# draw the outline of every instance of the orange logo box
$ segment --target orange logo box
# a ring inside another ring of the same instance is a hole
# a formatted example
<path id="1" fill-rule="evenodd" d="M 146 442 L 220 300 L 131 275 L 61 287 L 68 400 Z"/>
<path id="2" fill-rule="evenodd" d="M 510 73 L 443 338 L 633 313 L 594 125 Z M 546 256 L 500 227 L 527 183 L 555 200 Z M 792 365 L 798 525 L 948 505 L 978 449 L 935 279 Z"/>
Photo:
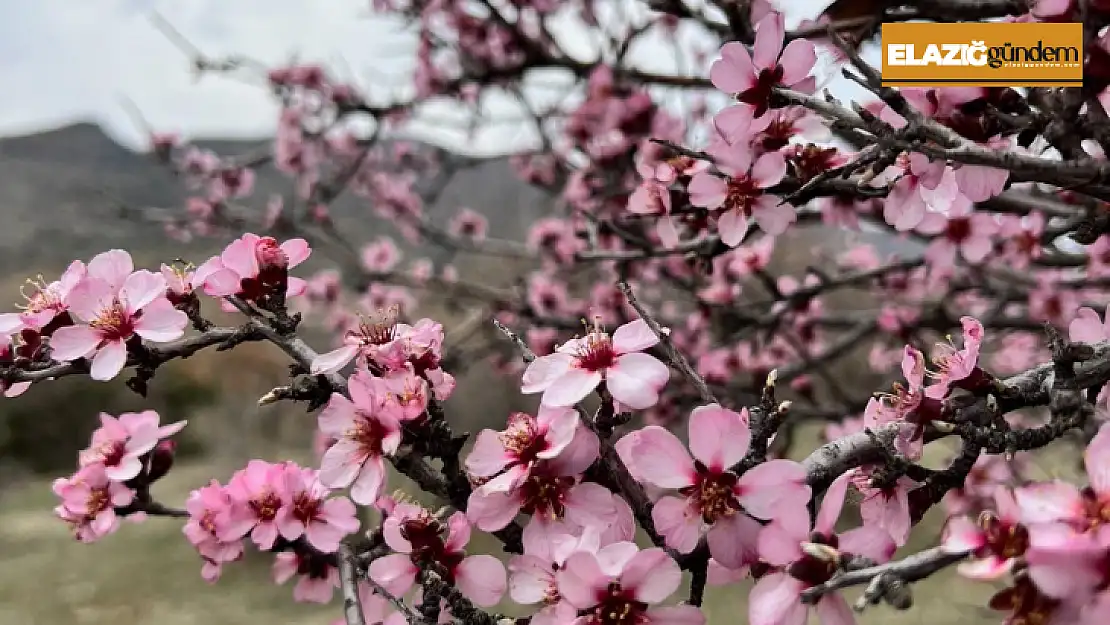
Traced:
<path id="1" fill-rule="evenodd" d="M 882 50 L 882 82 L 884 86 L 911 86 L 915 87 L 948 86 L 1075 87 L 1083 85 L 1083 25 L 1077 23 L 883 23 L 881 32 Z"/>

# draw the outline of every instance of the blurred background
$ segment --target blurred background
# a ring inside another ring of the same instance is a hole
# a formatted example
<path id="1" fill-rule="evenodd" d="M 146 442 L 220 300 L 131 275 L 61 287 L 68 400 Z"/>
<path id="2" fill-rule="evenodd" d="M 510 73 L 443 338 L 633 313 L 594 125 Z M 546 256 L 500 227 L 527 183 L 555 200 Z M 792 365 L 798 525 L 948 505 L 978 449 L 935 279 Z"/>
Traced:
<path id="1" fill-rule="evenodd" d="M 152 267 L 181 258 L 198 264 L 228 243 L 227 238 L 170 239 L 154 214 L 183 206 L 187 193 L 177 178 L 146 151 L 150 129 L 173 132 L 222 155 L 250 154 L 267 148 L 280 110 L 262 82 L 196 75 L 190 68 L 188 49 L 150 19 L 155 10 L 194 46 L 213 56 L 240 55 L 275 66 L 296 58 L 323 63 L 340 75 L 361 85 L 388 85 L 402 95 L 414 43 L 387 20 L 370 16 L 365 0 L 300 1 L 120 0 L 0 0 L 0 81 L 6 88 L 0 111 L 0 299 L 15 304 L 27 278 L 56 276 L 68 263 L 116 247 L 130 250 L 139 266 Z M 200 580 L 200 559 L 181 535 L 179 521 L 159 518 L 125 528 L 95 545 L 79 545 L 52 515 L 51 479 L 72 472 L 77 450 L 85 448 L 100 411 L 113 413 L 150 408 L 160 412 L 164 423 L 187 418 L 177 467 L 154 491 L 168 505 L 181 505 L 189 491 L 214 478 L 223 481 L 250 458 L 293 459 L 311 465 L 315 418 L 296 405 L 257 406 L 258 398 L 287 379 L 287 363 L 271 344 L 247 344 L 225 353 L 206 352 L 161 368 L 145 401 L 126 388 L 123 376 L 107 384 L 72 377 L 0 403 L 0 625 L 329 623 L 340 615 L 339 602 L 326 607 L 294 603 L 290 589 L 270 582 L 270 556 L 249 552 L 245 562 L 225 567 L 225 577 L 213 587 Z M 506 158 L 495 158 L 456 173 L 426 213 L 434 224 L 468 206 L 488 217 L 493 237 L 524 241 L 531 223 L 555 210 L 557 202 L 519 179 Z M 501 426 L 510 410 L 530 409 L 533 401 L 520 398 L 517 381 L 464 361 L 455 372 L 460 386 L 447 408 L 456 432 Z M 878 607 L 863 617 L 865 623 L 992 622 L 982 606 L 992 590 L 985 584 L 955 583 L 945 574 L 922 584 L 916 593 L 919 608 L 903 614 Z M 415 139 L 434 138 L 439 146 L 476 153 L 508 153 L 520 137 L 512 127 L 492 128 L 476 139 L 454 124 L 432 122 L 415 126 Z M 851 235 L 799 228 L 779 243 L 773 267 L 800 269 L 856 240 Z M 355 242 L 396 235 L 378 219 L 367 219 L 363 200 L 345 196 L 333 205 L 332 217 Z M 480 276 L 483 283 L 508 287 L 529 269 L 525 263 L 462 256 L 452 257 L 461 276 Z M 415 315 L 433 317 L 445 324 L 449 346 L 454 332 L 475 321 L 464 307 L 427 295 Z M 742 591 L 709 592 L 706 609 L 713 625 L 745 622 Z M 852 353 L 837 370 L 845 389 L 879 389 L 884 381 L 868 374 L 864 353 Z M 264 166 L 256 183 L 255 202 L 290 193 L 289 179 Z M 320 351 L 330 350 L 334 334 L 308 324 L 304 337 Z M 935 540 L 940 528 L 935 519 L 918 529 L 909 551 Z M 798 451 L 819 445 L 819 425 L 799 430 Z M 402 248 L 408 258 L 436 258 L 444 251 L 429 245 Z M 301 274 L 327 268 L 328 259 L 316 256 Z M 493 544 L 477 539 L 472 548 L 497 552 Z M 888 251 L 903 244 L 886 241 Z"/>

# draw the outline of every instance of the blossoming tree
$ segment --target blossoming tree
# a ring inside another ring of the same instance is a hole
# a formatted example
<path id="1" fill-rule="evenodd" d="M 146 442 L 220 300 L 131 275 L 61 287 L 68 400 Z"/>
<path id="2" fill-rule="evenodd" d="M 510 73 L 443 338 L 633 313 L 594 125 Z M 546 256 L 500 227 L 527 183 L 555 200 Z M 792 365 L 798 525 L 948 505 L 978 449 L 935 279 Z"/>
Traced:
<path id="1" fill-rule="evenodd" d="M 754 625 L 802 625 L 812 609 L 826 625 L 847 625 L 868 605 L 910 609 L 912 583 L 949 566 L 975 580 L 1002 581 L 990 604 L 1007 623 L 1096 624 L 1110 618 L 1110 427 L 1102 426 L 1110 367 L 1110 311 L 1104 314 L 1110 270 L 1110 33 L 1110 4 L 1101 0 L 943 0 L 833 4 L 823 15 L 788 31 L 783 14 L 763 0 L 735 1 L 375 0 L 374 9 L 406 22 L 419 38 L 413 100 L 382 103 L 313 65 L 276 68 L 267 77 L 283 108 L 271 153 L 251 159 L 210 154 L 165 135 L 152 136 L 154 153 L 196 191 L 170 232 L 239 237 L 200 265 L 137 269 L 126 250 L 74 261 L 56 281 L 38 284 L 22 310 L 1 315 L 0 385 L 9 399 L 79 374 L 103 381 L 123 376 L 142 395 L 162 364 L 204 350 L 268 341 L 294 364 L 260 402 L 303 401 L 318 415 L 319 467 L 253 460 L 224 484 L 212 480 L 176 505 L 156 499 L 156 482 L 172 468 L 175 435 L 186 423 L 162 425 L 156 412 L 105 415 L 72 475 L 56 480 L 57 514 L 84 543 L 121 531 L 121 520 L 179 518 L 205 579 L 214 582 L 249 549 L 274 553 L 274 580 L 296 579 L 293 600 L 327 603 L 340 588 L 345 623 L 502 623 L 501 602 L 534 607 L 515 622 L 539 625 L 700 624 L 705 587 L 754 578 L 747 620 Z M 1087 34 L 1084 87 L 888 89 L 858 51 L 884 20 L 1083 21 Z M 489 94 L 519 98 L 539 143 L 513 159 L 520 176 L 565 200 L 568 210 L 536 223 L 526 243 L 491 239 L 484 216 L 467 208 L 445 226 L 423 216 L 445 178 L 469 159 L 378 144 L 435 101 L 475 108 Z M 456 385 L 441 323 L 406 315 L 424 288 L 445 292 L 480 311 L 494 348 L 487 360 L 539 401 L 535 412 L 508 414 L 504 429 L 457 433 L 445 403 L 453 394 L 482 392 Z M 344 191 L 360 196 L 410 240 L 535 262 L 519 289 L 499 290 L 423 260 L 403 268 L 393 241 L 348 242 L 327 208 Z M 889 259 L 863 244 L 796 275 L 774 275 L 768 265 L 776 246 L 808 223 L 906 237 L 921 251 Z M 1049 444 L 1081 447 L 1087 484 L 1031 480 L 1027 458 Z M 870 368 L 899 377 L 889 393 L 852 397 L 829 364 L 862 345 Z M 271 161 L 293 181 L 298 203 L 250 207 L 254 168 Z M 528 100 L 536 75 L 562 75 L 577 101 L 538 111 Z M 939 546 L 899 554 L 927 511 L 939 505 L 949 517 Z M 664 73 L 638 67 L 631 51 L 650 37 L 654 51 L 674 49 L 691 71 Z M 340 319 L 336 343 L 318 351 L 297 336 L 303 317 Z M 390 466 L 444 504 L 433 511 L 388 494 Z M 871 95 L 845 103 L 818 88 L 828 72 L 840 74 Z M 794 429 L 812 419 L 826 422 L 827 442 L 816 450 L 794 449 Z M 466 549 L 473 531 L 492 533 L 502 542 L 508 561 Z M 563 37 L 578 28 L 598 36 L 590 58 L 570 51 Z M 238 326 L 216 326 L 201 311 L 207 297 L 239 316 Z M 339 268 L 315 276 L 294 274 L 311 254 L 326 254 Z M 923 466 L 923 454 L 952 441 L 959 451 L 941 469 Z M 839 317 L 825 300 L 845 290 L 867 304 Z M 199 57 L 198 70 L 234 71 L 239 62 Z M 846 526 L 840 515 L 852 491 L 863 521 Z M 380 523 L 363 526 L 358 507 L 377 509 Z M 357 117 L 375 122 L 368 137 L 348 123 Z M 677 91 L 684 107 L 665 105 Z"/>

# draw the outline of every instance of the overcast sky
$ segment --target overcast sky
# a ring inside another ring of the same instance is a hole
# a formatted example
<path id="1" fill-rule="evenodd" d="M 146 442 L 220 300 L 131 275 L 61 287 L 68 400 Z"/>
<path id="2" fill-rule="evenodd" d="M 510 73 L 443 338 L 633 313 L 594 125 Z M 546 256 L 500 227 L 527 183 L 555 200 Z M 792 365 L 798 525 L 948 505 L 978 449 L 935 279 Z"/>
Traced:
<path id="1" fill-rule="evenodd" d="M 129 100 L 156 129 L 180 131 L 189 136 L 259 137 L 267 134 L 274 126 L 277 109 L 265 89 L 245 81 L 207 75 L 198 81 L 190 69 L 187 56 L 150 21 L 155 10 L 201 50 L 211 56 L 240 54 L 271 66 L 295 57 L 323 62 L 342 77 L 362 85 L 401 84 L 397 78 L 411 69 L 412 41 L 394 21 L 369 14 L 370 0 L 9 0 L 0 0 L 0 82 L 5 97 L 0 98 L 0 135 L 26 134 L 78 121 L 97 122 L 118 141 L 137 148 L 145 135 L 124 103 Z"/>

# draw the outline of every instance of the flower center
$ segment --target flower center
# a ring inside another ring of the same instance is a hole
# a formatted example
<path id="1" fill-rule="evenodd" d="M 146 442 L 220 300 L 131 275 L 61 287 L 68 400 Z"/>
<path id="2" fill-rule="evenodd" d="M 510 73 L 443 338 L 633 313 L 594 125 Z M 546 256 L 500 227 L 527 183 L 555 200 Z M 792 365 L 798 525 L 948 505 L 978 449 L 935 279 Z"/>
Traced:
<path id="1" fill-rule="evenodd" d="M 695 467 L 697 474 L 695 485 L 682 489 L 681 493 L 689 499 L 702 515 L 704 523 L 711 524 L 722 518 L 730 517 L 740 510 L 740 506 L 734 495 L 734 490 L 739 478 L 735 474 L 727 471 L 721 472 L 711 471 L 700 462 L 696 462 Z"/>
<path id="2" fill-rule="evenodd" d="M 779 64 L 774 67 L 761 70 L 755 85 L 737 95 L 738 101 L 754 106 L 753 115 L 758 118 L 767 111 L 773 87 L 782 81 L 784 70 Z"/>
<path id="3" fill-rule="evenodd" d="M 954 243 L 960 243 L 965 241 L 971 236 L 972 232 L 970 219 L 966 217 L 955 217 L 949 219 L 946 226 L 945 235 L 948 240 Z"/>
<path id="4" fill-rule="evenodd" d="M 127 314 L 121 302 L 117 299 L 108 306 L 100 310 L 89 324 L 93 328 L 99 332 L 104 340 L 111 341 L 129 339 L 134 333 L 134 318 L 138 318 L 139 312 L 132 316 Z"/>
<path id="5" fill-rule="evenodd" d="M 293 502 L 293 516 L 307 525 L 318 518 L 322 502 L 318 499 L 310 496 L 308 493 L 303 492 L 296 495 Z"/>
<path id="6" fill-rule="evenodd" d="M 447 582 L 453 584 L 455 568 L 462 562 L 464 554 L 460 552 L 448 552 L 443 535 L 447 532 L 445 526 L 425 511 L 419 516 L 402 522 L 400 530 L 401 535 L 413 546 L 409 556 L 413 563 L 419 566 L 424 566 L 434 563 L 441 564 L 447 575 Z"/>
<path id="7" fill-rule="evenodd" d="M 1004 559 L 1014 558 L 1023 555 L 1029 546 L 1029 536 L 1027 531 L 1022 525 L 1005 522 L 990 512 L 985 512 L 980 515 L 979 524 L 986 534 L 986 543 L 981 549 L 983 555 L 992 553 Z"/>
<path id="8" fill-rule="evenodd" d="M 609 335 L 597 328 L 595 322 L 595 330 L 584 337 L 579 343 L 577 358 L 578 366 L 590 372 L 600 372 L 615 365 L 616 355 Z"/>
<path id="9" fill-rule="evenodd" d="M 514 454 L 520 462 L 527 463 L 534 461 L 538 453 L 544 450 L 547 446 L 536 422 L 530 415 L 523 413 L 513 413 L 510 417 L 506 430 L 499 435 L 499 440 L 506 449 Z"/>
<path id="10" fill-rule="evenodd" d="M 558 476 L 533 473 L 521 486 L 519 492 L 522 503 L 522 511 L 528 514 L 546 517 L 550 519 L 560 519 L 565 515 L 567 494 L 575 482 L 574 478 L 567 476 Z"/>
<path id="11" fill-rule="evenodd" d="M 837 153 L 836 148 L 822 148 L 813 144 L 808 144 L 804 146 L 796 146 L 792 161 L 796 175 L 803 181 L 808 180 L 829 169 Z M 793 126 L 789 124 L 789 133 L 780 148 L 788 142 L 794 131 Z"/>
<path id="12" fill-rule="evenodd" d="M 1082 490 L 1082 496 L 1084 503 L 1085 515 L 1088 521 L 1089 529 L 1093 530 L 1105 524 L 1110 524 L 1110 501 L 1105 500 L 1101 500 L 1092 488 L 1088 487 Z"/>
<path id="13" fill-rule="evenodd" d="M 626 592 L 622 588 L 619 582 L 614 581 L 610 583 L 605 596 L 596 607 L 589 621 L 592 625 L 637 625 L 647 622 L 646 612 L 647 608 L 646 604 L 636 601 Z"/>
<path id="14" fill-rule="evenodd" d="M 762 190 L 756 186 L 753 180 L 744 174 L 730 179 L 727 186 L 727 195 L 723 208 L 737 210 L 747 217 L 751 216 L 755 200 L 762 194 Z"/>
<path id="15" fill-rule="evenodd" d="M 251 508 L 260 521 L 265 522 L 272 521 L 275 517 L 282 504 L 280 497 L 272 491 L 268 491 L 260 496 L 252 499 L 249 503 Z"/>
<path id="16" fill-rule="evenodd" d="M 1041 594 L 1029 578 L 1018 578 L 1013 587 L 1002 590 L 991 598 L 988 605 L 994 610 L 1010 612 L 1011 616 L 1005 622 L 1011 625 L 1046 625 L 1050 620 L 1059 602 Z"/>
<path id="17" fill-rule="evenodd" d="M 344 432 L 344 437 L 357 443 L 363 452 L 373 456 L 380 456 L 383 452 L 383 440 L 386 433 L 384 428 L 380 422 L 359 411 L 354 425 Z"/>
<path id="18" fill-rule="evenodd" d="M 383 345 L 392 342 L 396 337 L 396 318 L 399 311 L 398 307 L 394 306 L 384 310 L 379 310 L 374 316 L 367 320 L 361 319 L 357 330 L 349 332 L 348 336 L 355 338 L 363 345 Z"/>
<path id="19" fill-rule="evenodd" d="M 46 283 L 42 276 L 38 276 L 35 280 L 28 279 L 25 285 L 21 287 L 20 292 L 26 301 L 23 305 L 17 304 L 16 307 L 30 313 L 39 313 L 49 309 L 61 310 L 64 306 L 56 290 Z M 34 290 L 29 296 L 26 291 L 29 285 Z"/>
<path id="20" fill-rule="evenodd" d="M 101 512 L 111 507 L 111 499 L 108 487 L 99 488 L 92 489 L 86 507 L 86 516 L 90 519 L 95 518 Z"/>

